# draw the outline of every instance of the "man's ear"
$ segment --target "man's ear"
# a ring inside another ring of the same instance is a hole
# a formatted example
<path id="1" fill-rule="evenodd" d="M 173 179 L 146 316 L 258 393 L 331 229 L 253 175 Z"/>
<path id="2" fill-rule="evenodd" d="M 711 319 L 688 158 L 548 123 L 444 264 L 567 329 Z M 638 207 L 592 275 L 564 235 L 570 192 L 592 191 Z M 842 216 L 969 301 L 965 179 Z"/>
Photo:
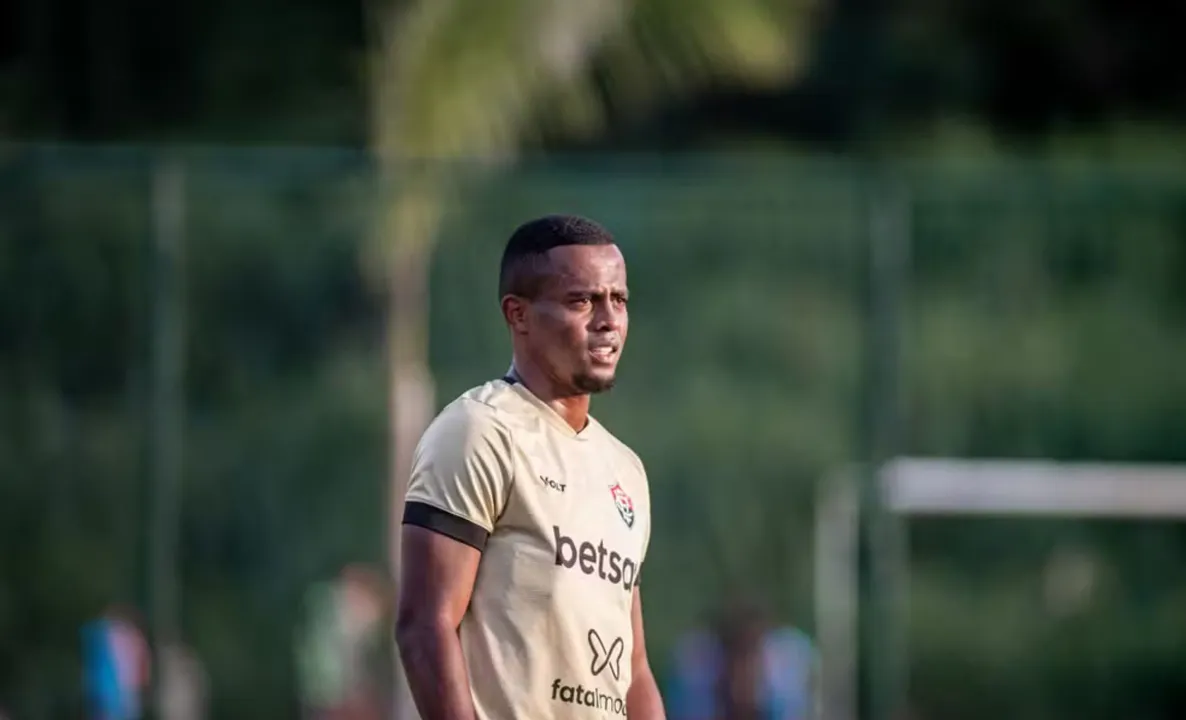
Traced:
<path id="1" fill-rule="evenodd" d="M 504 318 L 512 333 L 521 335 L 527 333 L 527 327 L 529 306 L 527 301 L 520 297 L 513 295 L 507 295 L 502 298 L 501 306 Z"/>

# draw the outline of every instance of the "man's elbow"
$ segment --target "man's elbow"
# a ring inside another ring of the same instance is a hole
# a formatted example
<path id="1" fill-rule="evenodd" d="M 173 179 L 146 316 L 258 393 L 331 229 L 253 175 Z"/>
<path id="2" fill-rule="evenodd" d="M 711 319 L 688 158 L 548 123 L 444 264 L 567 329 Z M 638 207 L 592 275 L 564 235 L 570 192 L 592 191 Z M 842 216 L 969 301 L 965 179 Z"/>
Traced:
<path id="1" fill-rule="evenodd" d="M 644 690 L 653 687 L 657 688 L 657 682 L 645 653 L 644 655 L 632 657 L 632 690 Z"/>
<path id="2" fill-rule="evenodd" d="M 644 649 L 640 651 L 636 650 L 631 656 L 632 672 L 635 677 L 651 677 L 652 673 L 648 657 Z"/>
<path id="3" fill-rule="evenodd" d="M 394 637 L 397 647 L 401 653 L 405 652 L 408 646 L 414 642 L 414 638 L 417 622 L 417 614 L 406 611 L 401 607 L 397 613 L 394 625 Z"/>
<path id="4" fill-rule="evenodd" d="M 406 654 L 422 641 L 425 625 L 422 613 L 410 608 L 406 609 L 402 604 L 396 616 L 394 631 L 396 644 L 402 654 Z"/>
<path id="5" fill-rule="evenodd" d="M 434 614 L 411 607 L 401 607 L 397 613 L 394 631 L 396 645 L 404 661 L 425 656 L 444 638 L 456 634 L 456 628 Z"/>

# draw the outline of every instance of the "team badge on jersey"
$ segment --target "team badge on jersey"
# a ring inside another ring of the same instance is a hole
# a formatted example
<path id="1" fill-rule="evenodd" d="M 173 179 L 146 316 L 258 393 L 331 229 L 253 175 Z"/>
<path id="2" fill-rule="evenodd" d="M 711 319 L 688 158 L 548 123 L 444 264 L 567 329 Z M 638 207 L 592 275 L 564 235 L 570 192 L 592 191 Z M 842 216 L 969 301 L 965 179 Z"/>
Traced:
<path id="1" fill-rule="evenodd" d="M 632 528 L 634 523 L 635 515 L 634 506 L 632 501 L 620 484 L 617 483 L 610 487 L 611 494 L 614 500 L 616 509 L 628 528 Z"/>

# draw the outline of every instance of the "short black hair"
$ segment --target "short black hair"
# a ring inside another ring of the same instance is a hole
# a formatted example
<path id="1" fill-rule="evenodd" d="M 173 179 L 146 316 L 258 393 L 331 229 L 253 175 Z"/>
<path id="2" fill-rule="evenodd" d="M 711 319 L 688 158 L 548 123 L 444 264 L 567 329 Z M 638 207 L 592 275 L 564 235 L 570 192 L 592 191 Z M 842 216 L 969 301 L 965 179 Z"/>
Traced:
<path id="1" fill-rule="evenodd" d="M 547 215 L 527 222 L 519 226 L 508 240 L 500 263 L 499 286 L 499 298 L 512 294 L 531 299 L 538 294 L 547 271 L 546 265 L 542 262 L 547 252 L 557 247 L 576 245 L 611 245 L 616 243 L 612 233 L 598 223 L 583 217 L 572 215 Z"/>

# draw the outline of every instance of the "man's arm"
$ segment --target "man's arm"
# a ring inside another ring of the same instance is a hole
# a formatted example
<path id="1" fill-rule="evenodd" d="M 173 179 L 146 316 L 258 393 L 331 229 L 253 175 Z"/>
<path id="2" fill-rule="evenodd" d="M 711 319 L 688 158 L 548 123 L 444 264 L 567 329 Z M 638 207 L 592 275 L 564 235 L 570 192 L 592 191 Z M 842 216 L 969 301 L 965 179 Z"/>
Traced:
<path id="1" fill-rule="evenodd" d="M 470 686 L 457 629 L 469 604 L 481 554 L 478 549 L 448 536 L 416 525 L 405 525 L 402 530 L 401 587 L 396 624 L 396 640 L 413 698 L 422 720 L 474 720 L 475 714 Z"/>
<path id="2" fill-rule="evenodd" d="M 632 611 L 632 632 L 633 636 L 632 665 L 632 681 L 627 696 L 627 715 L 632 720 L 665 720 L 665 712 L 657 683 L 649 664 L 647 656 L 642 614 L 640 587 L 635 586 L 633 590 Z"/>
<path id="3" fill-rule="evenodd" d="M 482 551 L 503 510 L 513 474 L 509 432 L 489 407 L 480 403 L 465 401 L 449 405 L 425 431 L 413 460 L 403 516 L 400 591 L 396 623 L 397 642 L 412 694 L 422 720 L 473 720 L 475 712 L 458 630 L 470 603 Z"/>

